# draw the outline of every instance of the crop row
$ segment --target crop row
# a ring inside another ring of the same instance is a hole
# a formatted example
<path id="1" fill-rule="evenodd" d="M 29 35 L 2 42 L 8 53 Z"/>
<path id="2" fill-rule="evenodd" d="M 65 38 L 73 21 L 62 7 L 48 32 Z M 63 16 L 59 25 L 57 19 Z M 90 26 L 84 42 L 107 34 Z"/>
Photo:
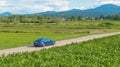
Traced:
<path id="1" fill-rule="evenodd" d="M 81 43 L 72 43 L 72 44 L 61 47 L 56 47 L 48 49 L 44 49 L 41 51 L 33 52 L 27 53 L 29 52 L 24 53 L 12 54 L 13 55 L 4 56 L 0 57 L 0 66 L 3 67 L 41 67 L 39 66 L 44 67 L 119 67 L 120 65 L 120 35 L 116 35 L 108 37 L 97 39 L 96 39 Z"/>

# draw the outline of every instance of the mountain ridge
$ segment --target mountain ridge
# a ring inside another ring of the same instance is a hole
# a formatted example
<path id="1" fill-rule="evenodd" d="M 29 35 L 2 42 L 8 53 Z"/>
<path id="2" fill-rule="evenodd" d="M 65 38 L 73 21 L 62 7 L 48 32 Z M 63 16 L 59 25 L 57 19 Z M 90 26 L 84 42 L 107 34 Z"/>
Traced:
<path id="1" fill-rule="evenodd" d="M 99 6 L 93 9 L 82 10 L 78 9 L 74 9 L 66 11 L 57 12 L 52 15 L 65 15 L 65 16 L 69 15 L 72 16 L 70 15 L 77 16 L 98 16 L 103 14 L 106 15 L 119 14 L 120 14 L 120 6 L 119 6 L 112 4 L 106 4 Z M 41 15 L 45 15 L 46 14 L 40 13 Z M 38 14 L 39 14 L 39 13 L 38 12 Z"/>
<path id="2" fill-rule="evenodd" d="M 119 6 L 112 4 L 105 4 L 103 5 L 102 5 L 92 9 L 83 10 L 77 9 L 73 9 L 65 11 L 61 11 L 57 12 L 55 11 L 51 11 L 41 12 L 35 13 L 33 14 L 42 15 L 46 15 L 59 16 L 94 16 L 107 15 L 120 14 L 120 6 Z M 8 16 L 13 14 L 9 12 L 5 12 L 5 13 L 0 14 L 0 16 Z M 33 15 L 31 14 L 30 14 L 28 15 Z M 27 15 L 27 14 L 26 13 L 26 15 Z"/>

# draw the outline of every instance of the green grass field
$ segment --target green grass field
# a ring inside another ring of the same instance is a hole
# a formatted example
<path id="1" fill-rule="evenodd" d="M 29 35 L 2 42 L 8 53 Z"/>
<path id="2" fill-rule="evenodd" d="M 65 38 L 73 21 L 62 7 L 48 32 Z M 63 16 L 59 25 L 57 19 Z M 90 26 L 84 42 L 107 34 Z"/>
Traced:
<path id="1" fill-rule="evenodd" d="M 113 36 L 108 37 L 97 39 L 96 39 L 81 43 L 73 43 L 73 44 L 60 47 L 56 47 L 48 49 L 45 49 L 41 51 L 27 53 L 18 54 L 14 54 L 6 56 L 4 56 L 0 57 L 0 66 L 3 67 L 20 67 L 18 66 L 27 67 L 58 67 L 119 67 L 120 65 L 120 35 L 115 35 Z"/>
<path id="2" fill-rule="evenodd" d="M 13 48 L 13 47 L 26 46 L 24 45 L 28 46 L 32 46 L 33 45 L 33 41 L 36 39 L 46 37 L 44 38 L 49 38 L 55 40 L 60 40 L 72 38 L 84 36 L 88 35 L 88 33 L 82 33 L 80 34 L 78 33 L 74 35 L 73 33 L 45 33 L 47 34 L 41 33 L 43 34 L 37 33 L 0 33 L 0 49 Z"/>
<path id="3" fill-rule="evenodd" d="M 106 20 L 102 21 L 66 21 L 56 24 L 0 24 L 0 49 L 3 49 L 15 47 L 24 46 L 28 45 L 29 46 L 33 45 L 33 41 L 38 38 L 43 37 L 52 39 L 56 40 L 60 40 L 72 38 L 84 36 L 93 34 L 104 33 L 111 32 L 120 31 L 120 22 L 118 21 L 113 21 Z"/>

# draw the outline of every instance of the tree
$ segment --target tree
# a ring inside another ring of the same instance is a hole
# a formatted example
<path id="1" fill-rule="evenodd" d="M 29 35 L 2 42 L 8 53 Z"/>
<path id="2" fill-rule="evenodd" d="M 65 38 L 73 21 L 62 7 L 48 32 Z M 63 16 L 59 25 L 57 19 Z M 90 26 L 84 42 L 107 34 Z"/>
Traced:
<path id="1" fill-rule="evenodd" d="M 115 20 L 120 20 L 120 15 L 116 14 L 112 16 L 112 19 Z"/>
<path id="2" fill-rule="evenodd" d="M 105 15 L 100 15 L 99 19 L 102 20 L 100 19 L 104 20 L 105 19 Z"/>
<path id="3" fill-rule="evenodd" d="M 77 19 L 77 20 L 81 21 L 79 20 L 82 20 L 82 16 L 78 16 Z"/>
<path id="4" fill-rule="evenodd" d="M 70 15 L 69 20 L 73 21 L 77 20 L 77 17 L 75 16 L 71 16 Z"/>

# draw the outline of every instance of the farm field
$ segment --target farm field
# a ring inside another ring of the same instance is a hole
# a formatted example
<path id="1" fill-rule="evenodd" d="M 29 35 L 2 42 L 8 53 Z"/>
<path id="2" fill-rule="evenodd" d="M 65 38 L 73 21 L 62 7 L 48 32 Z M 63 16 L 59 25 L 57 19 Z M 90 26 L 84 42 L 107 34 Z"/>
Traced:
<path id="1" fill-rule="evenodd" d="M 58 33 L 45 33 L 47 34 L 41 33 L 43 34 L 37 33 L 0 33 L 0 49 L 12 48 L 15 47 L 25 46 L 29 45 L 27 46 L 32 46 L 33 45 L 33 41 L 36 39 L 41 37 L 42 38 L 43 37 L 52 39 L 56 40 L 60 40 L 65 39 L 79 37 L 88 35 L 90 35 L 86 33 L 76 34 L 76 35 L 72 33 L 63 33 L 65 34 L 61 33 L 62 34 Z"/>
<path id="2" fill-rule="evenodd" d="M 100 21 L 66 21 L 56 24 L 46 23 L 48 24 L 32 24 L 28 23 L 22 24 L 0 24 L 0 49 L 4 49 L 16 47 L 30 45 L 28 46 L 33 45 L 33 41 L 38 38 L 43 37 L 52 39 L 56 40 L 60 40 L 74 38 L 84 36 L 95 34 L 104 33 L 120 31 L 120 22 L 118 21 L 111 21 L 107 20 L 106 22 L 106 20 L 102 21 L 98 20 Z"/>
<path id="3" fill-rule="evenodd" d="M 34 66 L 36 67 L 40 65 L 42 67 L 48 67 L 46 66 L 53 67 L 57 67 L 55 66 L 60 67 L 58 66 L 67 67 L 74 67 L 78 66 L 89 67 L 116 67 L 120 66 L 120 52 L 119 54 L 120 50 L 120 35 L 113 35 L 115 36 L 106 37 L 98 39 L 96 39 L 81 43 L 74 43 L 70 45 L 68 45 L 61 47 L 56 47 L 48 49 L 45 49 L 41 51 L 26 53 L 28 52 L 24 53 L 20 54 L 21 53 L 17 54 L 11 54 L 13 55 L 4 56 L 0 57 L 0 63 L 1 67 L 7 67 L 9 66 L 14 67 L 12 66 L 19 67 L 17 66 L 32 67 L 30 66 L 34 67 Z"/>
<path id="4" fill-rule="evenodd" d="M 120 67 L 120 4 L 120 0 L 92 0 L 94 1 L 88 0 L 76 0 L 78 1 L 70 0 L 28 0 L 30 1 L 24 0 L 1 0 L 0 3 L 0 67 Z"/>

